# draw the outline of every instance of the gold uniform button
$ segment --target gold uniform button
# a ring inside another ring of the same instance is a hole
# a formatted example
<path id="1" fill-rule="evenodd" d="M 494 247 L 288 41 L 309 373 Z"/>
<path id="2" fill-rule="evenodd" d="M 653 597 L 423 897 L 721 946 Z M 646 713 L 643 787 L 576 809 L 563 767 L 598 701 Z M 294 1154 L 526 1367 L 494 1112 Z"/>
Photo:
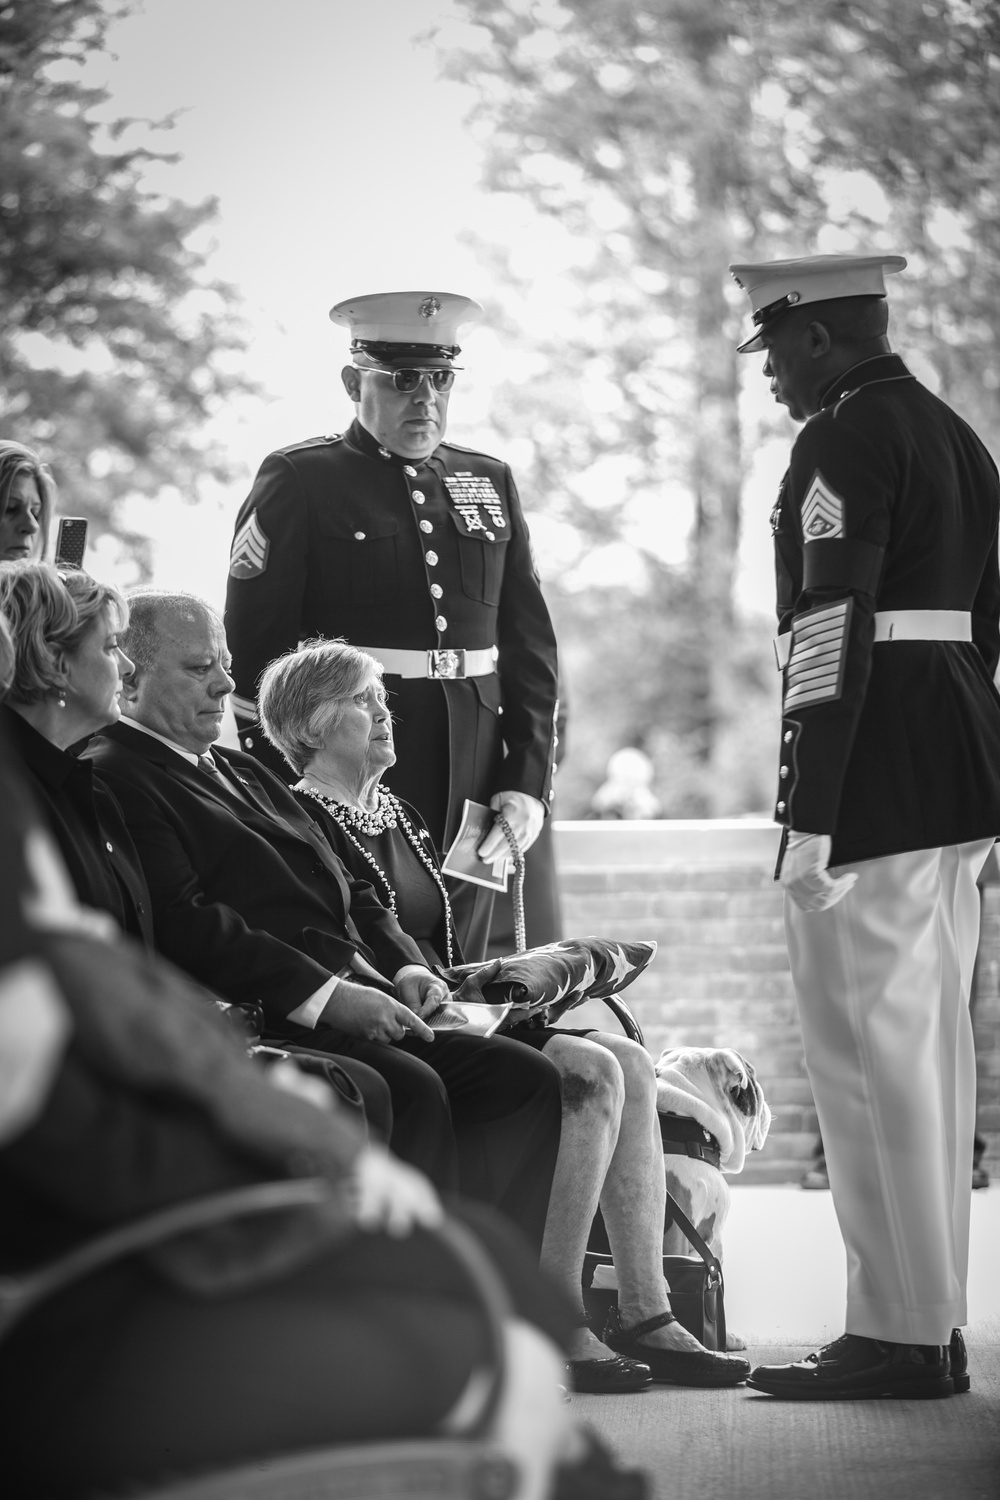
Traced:
<path id="1" fill-rule="evenodd" d="M 420 530 L 425 533 L 430 533 L 433 529 L 433 524 L 425 519 L 420 521 L 419 526 Z"/>
<path id="2" fill-rule="evenodd" d="M 413 466 L 408 464 L 403 466 L 403 471 L 406 476 L 411 478 L 416 476 L 417 471 Z"/>
<path id="3" fill-rule="evenodd" d="M 485 534 L 490 542 L 495 541 L 495 533 L 491 531 L 487 530 Z"/>
<path id="4" fill-rule="evenodd" d="M 425 502 L 425 497 L 422 491 L 416 490 L 411 491 L 411 498 L 416 504 L 423 505 Z"/>
<path id="5" fill-rule="evenodd" d="M 440 599 L 443 595 L 443 591 L 442 587 L 434 583 L 430 588 L 431 595 L 436 599 Z"/>
<path id="6" fill-rule="evenodd" d="M 366 539 L 366 534 L 362 531 L 357 531 L 353 534 L 355 539 L 360 541 Z"/>
<path id="7" fill-rule="evenodd" d="M 107 841 L 105 846 L 107 851 L 110 853 L 114 853 L 113 844 L 109 841 Z"/>
<path id="8" fill-rule="evenodd" d="M 244 743 L 245 748 L 250 749 L 253 747 L 254 742 L 253 737 L 248 735 L 244 739 L 243 743 Z"/>
<path id="9" fill-rule="evenodd" d="M 438 555 L 433 551 L 429 551 L 425 554 L 427 565 L 433 567 L 437 565 L 439 560 Z"/>
<path id="10" fill-rule="evenodd" d="M 448 621 L 443 615 L 438 615 L 435 620 L 435 625 L 438 632 L 444 632 L 447 628 Z"/>
<path id="11" fill-rule="evenodd" d="M 786 805 L 784 801 L 778 801 L 776 805 L 776 810 L 778 813 L 782 813 L 785 811 Z"/>
<path id="12" fill-rule="evenodd" d="M 787 765 L 781 765 L 779 772 L 779 777 L 783 779 L 787 777 L 789 773 Z"/>
<path id="13" fill-rule="evenodd" d="M 789 730 L 784 734 L 783 739 L 784 743 L 790 743 L 793 737 L 792 731 Z"/>

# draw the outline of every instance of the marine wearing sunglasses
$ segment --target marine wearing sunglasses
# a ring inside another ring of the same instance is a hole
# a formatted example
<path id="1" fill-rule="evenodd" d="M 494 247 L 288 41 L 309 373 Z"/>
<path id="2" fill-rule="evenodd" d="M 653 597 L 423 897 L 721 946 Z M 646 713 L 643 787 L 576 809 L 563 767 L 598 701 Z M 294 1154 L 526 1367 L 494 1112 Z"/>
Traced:
<path id="1" fill-rule="evenodd" d="M 358 404 L 358 416 L 363 426 L 390 452 L 409 461 L 421 462 L 429 456 L 444 438 L 450 392 L 454 383 L 455 367 L 441 363 L 415 363 L 392 368 L 361 363 L 344 367 L 342 380 L 350 398 Z M 378 358 L 371 349 L 360 351 L 362 359 Z M 429 350 L 421 351 L 426 361 Z"/>
<path id="2" fill-rule="evenodd" d="M 408 394 L 416 390 L 426 376 L 436 392 L 449 391 L 454 383 L 455 373 L 454 368 L 428 367 L 414 367 L 389 370 L 374 369 L 371 373 L 390 377 L 396 391 Z"/>

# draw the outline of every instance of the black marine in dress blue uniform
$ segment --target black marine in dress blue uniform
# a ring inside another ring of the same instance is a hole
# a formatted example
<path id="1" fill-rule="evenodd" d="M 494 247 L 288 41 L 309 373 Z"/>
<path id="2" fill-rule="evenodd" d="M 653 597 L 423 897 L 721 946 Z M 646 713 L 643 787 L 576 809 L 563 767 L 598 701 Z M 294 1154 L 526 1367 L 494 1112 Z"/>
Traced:
<path id="1" fill-rule="evenodd" d="M 993 836 L 1000 828 L 1000 699 L 992 682 L 1000 653 L 1000 571 L 997 564 L 997 473 L 986 448 L 967 424 L 912 376 L 898 355 L 887 354 L 866 360 L 836 378 L 796 441 L 774 514 L 779 632 L 792 631 L 793 644 L 785 690 L 776 821 L 799 830 L 833 835 L 832 865 Z M 906 639 L 892 627 L 892 611 L 969 614 L 971 639 Z"/>
<path id="2" fill-rule="evenodd" d="M 1000 655 L 1000 480 L 985 446 L 961 418 L 915 379 L 887 342 L 884 273 L 904 269 L 901 256 L 814 256 L 801 260 L 730 267 L 750 296 L 758 331 L 742 348 L 767 352 L 763 371 L 777 400 L 803 423 L 773 516 L 783 700 L 776 818 L 786 829 L 780 877 L 785 888 L 785 928 L 805 1050 L 848 1267 L 846 1334 L 805 1361 L 753 1370 L 750 1387 L 788 1398 L 946 1396 L 969 1388 L 960 1328 L 965 1321 L 976 1069 L 968 1002 L 980 920 L 976 876 L 1000 828 L 1000 699 L 992 680 Z"/>

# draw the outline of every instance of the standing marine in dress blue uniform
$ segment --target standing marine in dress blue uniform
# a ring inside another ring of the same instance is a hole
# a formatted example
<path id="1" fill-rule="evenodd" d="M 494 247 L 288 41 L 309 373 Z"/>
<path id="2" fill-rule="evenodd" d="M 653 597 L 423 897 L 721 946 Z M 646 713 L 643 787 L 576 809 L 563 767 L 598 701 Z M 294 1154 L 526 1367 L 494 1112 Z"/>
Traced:
<path id="1" fill-rule="evenodd" d="M 457 831 L 466 797 L 502 811 L 523 851 L 536 840 L 551 800 L 557 702 L 556 646 L 513 476 L 499 459 L 443 441 L 450 391 L 455 378 L 458 328 L 482 315 L 478 303 L 448 293 L 402 292 L 354 298 L 336 305 L 329 316 L 352 330 L 351 360 L 341 377 L 358 415 L 346 433 L 292 445 L 266 457 L 238 517 L 231 558 L 225 618 L 237 688 L 233 697 L 241 746 L 284 775 L 256 722 L 256 684 L 267 662 L 311 636 L 342 636 L 381 660 L 394 717 L 398 762 L 387 780 L 394 792 L 420 809 L 439 848 L 446 848 Z M 459 935 L 468 957 L 485 957 L 493 892 L 458 881 L 452 895 Z M 497 859 L 508 847 L 498 824 L 480 846 L 484 859 Z"/>
<path id="2" fill-rule="evenodd" d="M 751 299 L 755 332 L 740 350 L 762 350 L 773 395 L 803 425 L 773 513 L 784 706 L 775 819 L 784 826 L 780 867 L 789 953 L 809 1071 L 848 1263 L 847 1334 L 803 1362 L 754 1370 L 750 1386 L 784 1397 L 941 1396 L 969 1389 L 964 1342 L 975 1080 L 969 997 L 980 920 L 976 877 L 1000 828 L 1000 700 L 992 681 L 1000 656 L 999 481 L 986 447 L 962 419 L 915 379 L 888 344 L 884 274 L 905 268 L 902 256 L 825 256 L 730 268 Z"/>

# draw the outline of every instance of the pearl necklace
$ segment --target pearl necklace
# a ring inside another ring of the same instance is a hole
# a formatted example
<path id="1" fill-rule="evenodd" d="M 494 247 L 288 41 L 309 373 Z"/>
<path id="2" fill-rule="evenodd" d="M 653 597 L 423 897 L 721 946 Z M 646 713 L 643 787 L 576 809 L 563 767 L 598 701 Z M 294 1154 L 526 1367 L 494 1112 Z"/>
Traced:
<path id="1" fill-rule="evenodd" d="M 373 837 L 386 830 L 397 827 L 397 809 L 394 798 L 383 788 L 377 788 L 375 796 L 376 806 L 370 810 L 356 807 L 337 801 L 313 786 L 303 786 L 302 789 L 325 805 L 345 831 L 353 828 Z"/>
<path id="2" fill-rule="evenodd" d="M 445 883 L 436 863 L 425 848 L 424 842 L 406 816 L 398 799 L 382 787 L 377 790 L 377 808 L 369 813 L 338 801 L 311 785 L 303 785 L 301 789 L 326 809 L 348 839 L 375 872 L 386 892 L 390 911 L 397 917 L 396 893 L 385 872 L 359 838 L 355 830 L 373 837 L 386 830 L 400 827 L 415 854 L 438 888 L 444 905 L 447 966 L 451 967 L 454 962 L 453 934 L 454 930 L 453 914 Z"/>

